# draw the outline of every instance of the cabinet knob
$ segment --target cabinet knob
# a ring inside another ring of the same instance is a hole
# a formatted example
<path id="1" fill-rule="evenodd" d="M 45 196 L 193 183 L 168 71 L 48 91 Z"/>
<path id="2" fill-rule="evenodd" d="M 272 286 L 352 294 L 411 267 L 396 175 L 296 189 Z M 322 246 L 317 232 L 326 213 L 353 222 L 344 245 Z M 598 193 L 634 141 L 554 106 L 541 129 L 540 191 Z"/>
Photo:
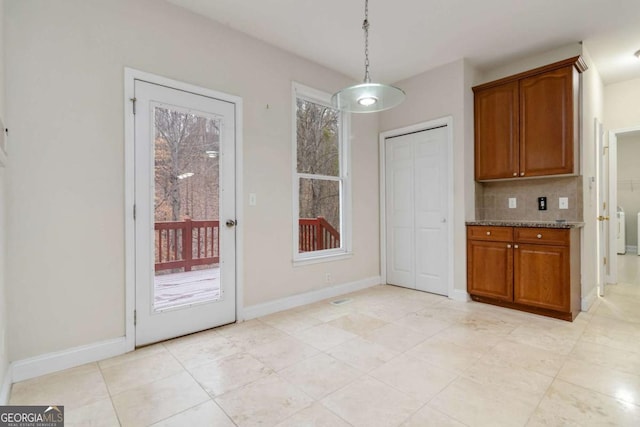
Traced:
<path id="1" fill-rule="evenodd" d="M 491 234 L 490 230 L 489 232 L 488 230 L 486 233 L 487 236 L 490 236 Z"/>
<path id="2" fill-rule="evenodd" d="M 537 238 L 540 239 L 542 238 L 542 234 L 537 234 Z"/>
<path id="3" fill-rule="evenodd" d="M 511 248 L 513 246 L 511 244 L 507 244 L 507 248 Z"/>
<path id="4" fill-rule="evenodd" d="M 520 172 L 520 176 L 524 176 L 525 174 L 525 172 Z"/>
<path id="5" fill-rule="evenodd" d="M 520 247 L 516 244 L 515 246 L 514 244 L 514 248 L 517 249 Z"/>
<path id="6" fill-rule="evenodd" d="M 513 176 L 517 176 L 518 174 L 519 173 L 515 172 L 514 171 Z"/>

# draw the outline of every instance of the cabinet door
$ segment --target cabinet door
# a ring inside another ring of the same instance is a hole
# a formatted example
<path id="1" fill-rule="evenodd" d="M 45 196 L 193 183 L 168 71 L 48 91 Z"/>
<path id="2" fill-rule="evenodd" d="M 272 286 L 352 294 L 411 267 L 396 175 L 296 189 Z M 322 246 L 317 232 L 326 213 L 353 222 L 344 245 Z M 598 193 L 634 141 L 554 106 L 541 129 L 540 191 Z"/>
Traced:
<path id="1" fill-rule="evenodd" d="M 508 301 L 513 301 L 513 252 L 512 243 L 468 240 L 467 247 L 467 272 L 468 292 L 474 295 L 483 296 Z"/>
<path id="2" fill-rule="evenodd" d="M 519 144 L 518 123 L 519 119 L 518 82 L 513 82 L 477 91 L 474 98 L 475 108 L 475 176 L 476 180 L 483 180 L 505 178 L 511 178 L 518 175 L 519 167 Z"/>
<path id="3" fill-rule="evenodd" d="M 517 244 L 514 254 L 514 302 L 559 311 L 568 312 L 570 308 L 570 251 L 568 246 L 560 246 L 525 244 Z"/>
<path id="4" fill-rule="evenodd" d="M 563 68 L 522 79 L 520 85 L 520 176 L 537 176 L 559 174 L 570 174 L 574 172 L 574 73 L 572 65 Z"/>

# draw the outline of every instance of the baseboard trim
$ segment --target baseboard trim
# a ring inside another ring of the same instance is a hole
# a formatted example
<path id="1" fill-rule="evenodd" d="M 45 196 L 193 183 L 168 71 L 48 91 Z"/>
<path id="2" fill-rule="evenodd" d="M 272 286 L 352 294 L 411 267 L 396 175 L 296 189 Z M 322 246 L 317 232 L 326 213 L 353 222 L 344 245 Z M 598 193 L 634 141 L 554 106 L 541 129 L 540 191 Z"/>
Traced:
<path id="1" fill-rule="evenodd" d="M 11 365 L 8 365 L 3 378 L 2 386 L 0 390 L 0 405 L 8 405 L 9 401 L 12 382 L 12 372 Z"/>
<path id="2" fill-rule="evenodd" d="M 471 300 L 468 293 L 464 290 L 456 289 L 454 289 L 449 296 L 450 299 L 457 301 L 463 302 L 467 302 Z"/>
<path id="3" fill-rule="evenodd" d="M 598 288 L 596 285 L 587 295 L 582 297 L 581 300 L 581 311 L 585 312 L 589 310 L 596 300 L 597 298 L 598 292 Z"/>
<path id="4" fill-rule="evenodd" d="M 12 362 L 10 366 L 11 376 L 11 382 L 17 382 L 22 381 L 55 372 L 93 362 L 116 356 L 127 352 L 126 337 L 121 337 L 100 342 L 42 355 Z"/>
<path id="5" fill-rule="evenodd" d="M 238 320 L 248 320 L 304 305 L 356 291 L 382 284 L 381 276 L 377 276 L 357 281 L 312 291 L 305 293 L 283 298 L 265 303 L 246 307 L 243 310 L 243 319 Z"/>

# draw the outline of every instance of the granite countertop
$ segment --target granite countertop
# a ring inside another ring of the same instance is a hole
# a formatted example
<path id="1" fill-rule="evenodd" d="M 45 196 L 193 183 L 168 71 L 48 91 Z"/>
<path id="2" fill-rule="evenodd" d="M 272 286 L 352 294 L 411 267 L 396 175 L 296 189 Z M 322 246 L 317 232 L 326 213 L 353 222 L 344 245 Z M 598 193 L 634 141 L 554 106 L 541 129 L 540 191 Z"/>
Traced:
<path id="1" fill-rule="evenodd" d="M 465 225 L 494 226 L 526 227 L 539 228 L 553 228 L 562 229 L 579 228 L 584 226 L 584 222 L 574 222 L 568 221 L 564 222 L 550 221 L 539 221 L 505 220 L 477 220 L 475 221 L 467 221 Z"/>

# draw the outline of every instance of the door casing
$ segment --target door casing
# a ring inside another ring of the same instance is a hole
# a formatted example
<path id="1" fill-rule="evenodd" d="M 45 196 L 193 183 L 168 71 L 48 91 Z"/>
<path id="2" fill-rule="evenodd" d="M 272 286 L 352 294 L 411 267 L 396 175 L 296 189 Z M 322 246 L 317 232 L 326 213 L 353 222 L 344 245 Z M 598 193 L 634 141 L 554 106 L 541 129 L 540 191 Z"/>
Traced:
<path id="1" fill-rule="evenodd" d="M 386 188 L 386 153 L 385 140 L 391 137 L 428 130 L 433 128 L 447 126 L 447 188 L 448 200 L 447 204 L 448 212 L 447 242 L 448 242 L 447 264 L 448 296 L 451 298 L 454 294 L 454 225 L 452 219 L 454 217 L 453 192 L 453 116 L 449 116 L 421 123 L 380 133 L 379 137 L 380 203 L 380 263 L 382 284 L 387 282 L 387 245 Z"/>
<path id="2" fill-rule="evenodd" d="M 131 351 L 135 349 L 135 326 L 134 322 L 135 300 L 135 225 L 134 216 L 135 194 L 135 153 L 134 146 L 135 134 L 134 111 L 134 86 L 135 80 L 142 80 L 152 83 L 215 98 L 235 104 L 235 168 L 236 218 L 238 225 L 236 231 L 236 317 L 238 321 L 244 319 L 242 302 L 244 298 L 243 286 L 244 282 L 242 257 L 237 255 L 243 253 L 243 194 L 242 167 L 243 163 L 242 154 L 243 133 L 242 98 L 232 95 L 220 92 L 130 68 L 124 68 L 124 75 L 124 167 L 124 191 L 125 195 L 124 212 L 125 234 L 125 343 L 126 351 Z"/>

